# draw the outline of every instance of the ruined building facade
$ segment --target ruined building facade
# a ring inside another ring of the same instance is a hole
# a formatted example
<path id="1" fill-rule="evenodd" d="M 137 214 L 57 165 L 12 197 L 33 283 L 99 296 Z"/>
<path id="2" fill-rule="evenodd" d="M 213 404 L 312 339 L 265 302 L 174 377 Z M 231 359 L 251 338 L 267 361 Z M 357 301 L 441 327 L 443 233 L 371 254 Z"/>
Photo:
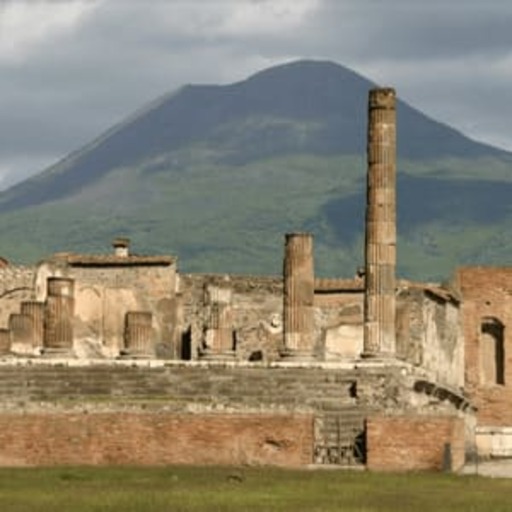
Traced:
<path id="1" fill-rule="evenodd" d="M 1 262 L 0 283 L 0 465 L 99 464 L 267 464 L 287 466 L 330 465 L 365 465 L 371 469 L 459 469 L 472 457 L 512 456 L 512 268 L 459 268 L 450 286 L 401 280 L 396 278 L 396 138 L 395 91 L 388 88 L 370 90 L 368 116 L 368 159 L 365 267 L 354 279 L 317 279 L 314 272 L 314 238 L 306 232 L 285 235 L 282 277 L 193 274 L 180 274 L 175 257 L 132 255 L 128 239 L 115 239 L 113 253 L 100 255 L 58 253 L 30 269 Z"/>

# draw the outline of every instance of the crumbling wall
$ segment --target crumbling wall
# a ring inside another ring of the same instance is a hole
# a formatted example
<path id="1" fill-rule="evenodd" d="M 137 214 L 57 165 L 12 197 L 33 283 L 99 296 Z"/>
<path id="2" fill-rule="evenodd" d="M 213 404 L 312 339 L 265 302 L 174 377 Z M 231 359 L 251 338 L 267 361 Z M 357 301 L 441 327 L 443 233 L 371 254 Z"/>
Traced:
<path id="1" fill-rule="evenodd" d="M 364 291 L 361 280 L 317 279 L 315 290 L 315 324 L 317 335 L 317 354 L 319 358 L 327 360 L 352 359 L 359 358 L 363 351 Z"/>
<path id="2" fill-rule="evenodd" d="M 5 425 L 0 434 L 0 464 L 157 464 L 161 463 L 218 464 L 260 464 L 288 465 L 364 463 L 364 438 L 365 418 L 378 414 L 426 414 L 434 399 L 414 389 L 415 377 L 407 365 L 372 363 L 332 367 L 327 363 L 306 364 L 246 363 L 231 364 L 206 362 L 113 362 L 90 365 L 77 361 L 68 365 L 46 360 L 14 365 L 2 364 L 2 386 L 0 390 L 0 425 Z M 456 410 L 451 403 L 439 399 L 435 409 L 440 414 L 448 414 Z M 38 440 L 34 442 L 34 431 L 38 431 Z"/>
<path id="3" fill-rule="evenodd" d="M 211 289 L 226 289 L 230 295 L 231 317 L 236 360 L 271 361 L 278 359 L 283 337 L 283 288 L 282 279 L 277 277 L 195 274 L 181 274 L 179 288 L 181 329 L 183 340 L 182 353 L 187 355 L 186 359 L 198 359 L 209 324 L 208 312 L 210 307 Z"/>
<path id="4" fill-rule="evenodd" d="M 181 274 L 179 287 L 181 328 L 184 338 L 191 348 L 184 351 L 193 359 L 198 358 L 209 322 L 208 314 L 212 289 L 229 291 L 232 314 L 232 322 L 237 360 L 255 360 L 273 361 L 278 359 L 284 347 L 283 322 L 283 279 L 275 277 L 223 275 Z M 317 360 L 334 360 L 358 358 L 363 348 L 363 314 L 364 290 L 361 281 L 341 279 L 317 279 L 315 283 L 314 308 L 314 355 Z"/>
<path id="5" fill-rule="evenodd" d="M 130 312 L 149 312 L 152 316 L 153 340 L 156 356 L 171 358 L 176 357 L 177 345 L 177 333 L 176 274 L 175 265 L 155 265 L 121 263 L 117 265 L 110 264 L 102 265 L 100 260 L 97 265 L 72 265 L 49 261 L 39 266 L 37 273 L 37 296 L 39 300 L 46 300 L 46 284 L 48 277 L 66 277 L 74 280 L 74 294 L 75 302 L 73 326 L 74 334 L 74 350 L 79 357 L 116 357 L 123 351 L 125 344 L 124 339 L 126 315 Z"/>
<path id="6" fill-rule="evenodd" d="M 15 266 L 14 265 L 0 267 L 0 328 L 7 328 L 10 315 L 20 313 L 21 302 L 34 299 L 34 285 L 35 269 L 31 267 Z"/>
<path id="7" fill-rule="evenodd" d="M 458 302 L 446 293 L 441 295 L 428 287 L 409 285 L 400 289 L 398 294 L 396 327 L 397 333 L 397 356 L 425 369 L 433 376 L 435 381 L 458 389 L 464 387 L 464 350 L 460 327 Z"/>
<path id="8" fill-rule="evenodd" d="M 478 409 L 477 416 L 479 426 L 512 427 L 512 355 L 512 267 L 463 267 L 457 270 L 456 279 L 462 298 L 463 331 L 466 355 L 465 360 L 466 390 Z M 482 327 L 488 322 L 494 322 L 502 327 L 502 379 L 495 378 L 494 381 L 485 376 L 482 359 L 486 355 L 481 345 L 488 342 Z"/>

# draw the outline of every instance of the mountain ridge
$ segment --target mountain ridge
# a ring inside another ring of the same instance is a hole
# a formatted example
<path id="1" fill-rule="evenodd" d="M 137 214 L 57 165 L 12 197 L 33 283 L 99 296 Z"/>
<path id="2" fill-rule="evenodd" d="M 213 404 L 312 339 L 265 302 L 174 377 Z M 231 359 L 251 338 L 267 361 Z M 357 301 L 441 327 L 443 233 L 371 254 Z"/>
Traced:
<path id="1" fill-rule="evenodd" d="M 265 237 L 277 244 L 284 231 L 311 229 L 316 236 L 320 270 L 338 273 L 361 254 L 361 235 L 363 230 L 367 94 L 376 84 L 353 71 L 333 62 L 308 60 L 288 63 L 261 71 L 244 80 L 229 85 L 186 85 L 153 101 L 39 175 L 0 193 L 0 237 L 7 242 L 7 253 L 18 258 L 66 248 L 86 251 L 96 247 L 98 240 L 124 232 L 151 250 L 179 253 L 186 268 L 202 271 L 278 272 L 278 258 L 265 256 L 271 245 L 257 240 Z M 423 114 L 398 99 L 399 226 L 405 238 L 401 243 L 403 268 L 415 275 L 428 277 L 449 271 L 459 253 L 464 263 L 474 252 L 471 231 L 481 228 L 495 241 L 494 228 L 510 223 L 508 207 L 504 205 L 500 187 L 510 182 L 512 153 L 470 139 L 458 131 Z M 444 251 L 445 228 L 455 216 L 461 222 L 468 239 L 450 239 Z M 32 223 L 40 227 L 30 240 L 23 240 L 19 234 Z M 450 193 L 463 195 L 457 215 L 451 212 Z M 471 211 L 487 211 L 493 212 L 494 225 Z M 426 244 L 430 254 L 420 252 L 424 238 L 437 240 Z M 466 180 L 481 181 L 482 194 Z M 74 222 L 78 233 L 64 221 Z M 447 193 L 434 193 L 438 185 Z M 491 253 L 491 260 L 499 259 L 498 253 Z M 234 259 L 230 266 L 227 254 Z"/>

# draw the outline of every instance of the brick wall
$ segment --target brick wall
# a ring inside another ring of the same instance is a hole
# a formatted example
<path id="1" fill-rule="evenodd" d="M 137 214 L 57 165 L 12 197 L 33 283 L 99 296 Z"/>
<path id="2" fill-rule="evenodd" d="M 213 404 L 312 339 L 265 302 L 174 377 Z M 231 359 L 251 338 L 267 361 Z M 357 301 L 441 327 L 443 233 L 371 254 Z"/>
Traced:
<path id="1" fill-rule="evenodd" d="M 505 426 L 512 426 L 512 361 L 512 267 L 465 267 L 458 270 L 457 275 L 457 280 L 462 296 L 462 308 L 463 330 L 465 342 L 465 365 L 466 389 L 470 398 L 477 408 L 478 425 Z M 487 318 L 495 320 L 503 325 L 504 359 L 504 384 L 499 384 L 486 381 L 483 374 L 482 352 L 481 348 L 482 338 L 482 321 Z"/>
<path id="2" fill-rule="evenodd" d="M 0 465 L 99 464 L 263 464 L 297 466 L 313 463 L 360 463 L 345 452 L 354 448 L 364 432 L 364 420 L 386 410 L 402 415 L 386 420 L 369 422 L 369 465 L 375 469 L 400 469 L 405 460 L 412 468 L 438 467 L 444 442 L 453 440 L 452 418 L 428 419 L 418 415 L 418 409 L 432 408 L 433 414 L 453 413 L 452 405 L 414 391 L 415 375 L 408 376 L 404 366 L 365 362 L 343 368 L 315 365 L 279 365 L 203 363 L 123 362 L 85 365 L 46 361 L 28 360 L 24 363 L 0 362 Z"/>
<path id="3" fill-rule="evenodd" d="M 426 470 L 439 470 L 443 468 L 443 459 L 446 442 L 451 444 L 452 460 L 452 468 L 456 471 L 464 465 L 464 420 L 456 417 L 408 416 L 375 416 L 367 419 L 367 467 L 372 470 L 387 471 Z"/>
<path id="4" fill-rule="evenodd" d="M 311 415 L 207 415 L 160 413 L 94 413 L 0 414 L 0 466 L 39 465 L 103 465 L 131 464 L 144 465 L 183 464 L 233 464 L 270 465 L 294 467 L 303 466 L 312 462 L 313 432 Z"/>
<path id="5" fill-rule="evenodd" d="M 245 463 L 295 466 L 312 463 L 343 463 L 340 450 L 350 448 L 364 432 L 364 418 L 382 404 L 389 403 L 399 408 L 406 407 L 409 397 L 401 367 L 387 367 L 368 363 L 370 368 L 309 368 L 289 364 L 282 367 L 258 365 L 225 365 L 221 363 L 184 363 L 149 366 L 144 362 L 78 366 L 68 366 L 58 362 L 29 361 L 24 365 L 0 364 L 0 464 L 101 463 L 155 463 L 157 455 L 163 463 L 175 462 L 232 464 Z M 145 444 L 158 455 L 139 451 Z M 169 439 L 181 444 L 170 452 Z"/>

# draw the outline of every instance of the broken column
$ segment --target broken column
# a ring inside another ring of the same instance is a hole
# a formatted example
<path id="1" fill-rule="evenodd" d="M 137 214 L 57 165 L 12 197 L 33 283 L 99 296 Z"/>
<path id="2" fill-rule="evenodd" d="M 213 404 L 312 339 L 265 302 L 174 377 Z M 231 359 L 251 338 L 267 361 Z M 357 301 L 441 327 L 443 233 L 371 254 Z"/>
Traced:
<path id="1" fill-rule="evenodd" d="M 151 312 L 141 311 L 131 311 L 126 313 L 125 320 L 125 331 L 124 335 L 125 341 L 125 348 L 122 354 L 131 357 L 150 357 L 154 356 L 152 317 Z"/>
<path id="2" fill-rule="evenodd" d="M 11 335 L 9 329 L 2 328 L 1 330 L 0 328 L 0 355 L 6 355 L 10 354 L 11 350 Z"/>
<path id="3" fill-rule="evenodd" d="M 235 347 L 232 306 L 232 291 L 230 287 L 214 285 L 210 285 L 205 288 L 205 301 L 207 304 L 208 317 L 204 334 L 203 346 L 200 352 L 200 357 L 207 359 L 232 359 L 235 355 Z"/>
<path id="4" fill-rule="evenodd" d="M 365 268 L 364 350 L 363 356 L 372 357 L 393 357 L 395 353 L 395 278 L 396 256 L 396 131 L 395 90 L 390 88 L 377 88 L 370 91 L 369 98 L 367 159 L 368 163 L 366 220 Z"/>
<path id="5" fill-rule="evenodd" d="M 9 316 L 9 330 L 11 334 L 11 347 L 13 351 L 22 354 L 31 354 L 33 350 L 33 325 L 32 318 L 24 314 L 14 313 Z"/>
<path id="6" fill-rule="evenodd" d="M 314 348 L 314 280 L 313 246 L 313 236 L 308 233 L 290 233 L 285 235 L 285 250 L 283 271 L 284 277 L 284 350 L 281 356 L 286 357 L 309 359 L 313 358 Z"/>
<path id="7" fill-rule="evenodd" d="M 47 279 L 47 297 L 45 306 L 44 329 L 44 335 L 43 344 L 45 353 L 61 353 L 71 352 L 73 347 L 73 326 L 74 304 L 74 282 L 71 278 L 56 277 Z"/>
<path id="8" fill-rule="evenodd" d="M 33 347 L 42 347 L 43 343 L 44 319 L 44 303 L 36 301 L 23 301 L 21 305 L 20 311 L 22 315 L 28 315 L 32 320 L 32 343 Z"/>

